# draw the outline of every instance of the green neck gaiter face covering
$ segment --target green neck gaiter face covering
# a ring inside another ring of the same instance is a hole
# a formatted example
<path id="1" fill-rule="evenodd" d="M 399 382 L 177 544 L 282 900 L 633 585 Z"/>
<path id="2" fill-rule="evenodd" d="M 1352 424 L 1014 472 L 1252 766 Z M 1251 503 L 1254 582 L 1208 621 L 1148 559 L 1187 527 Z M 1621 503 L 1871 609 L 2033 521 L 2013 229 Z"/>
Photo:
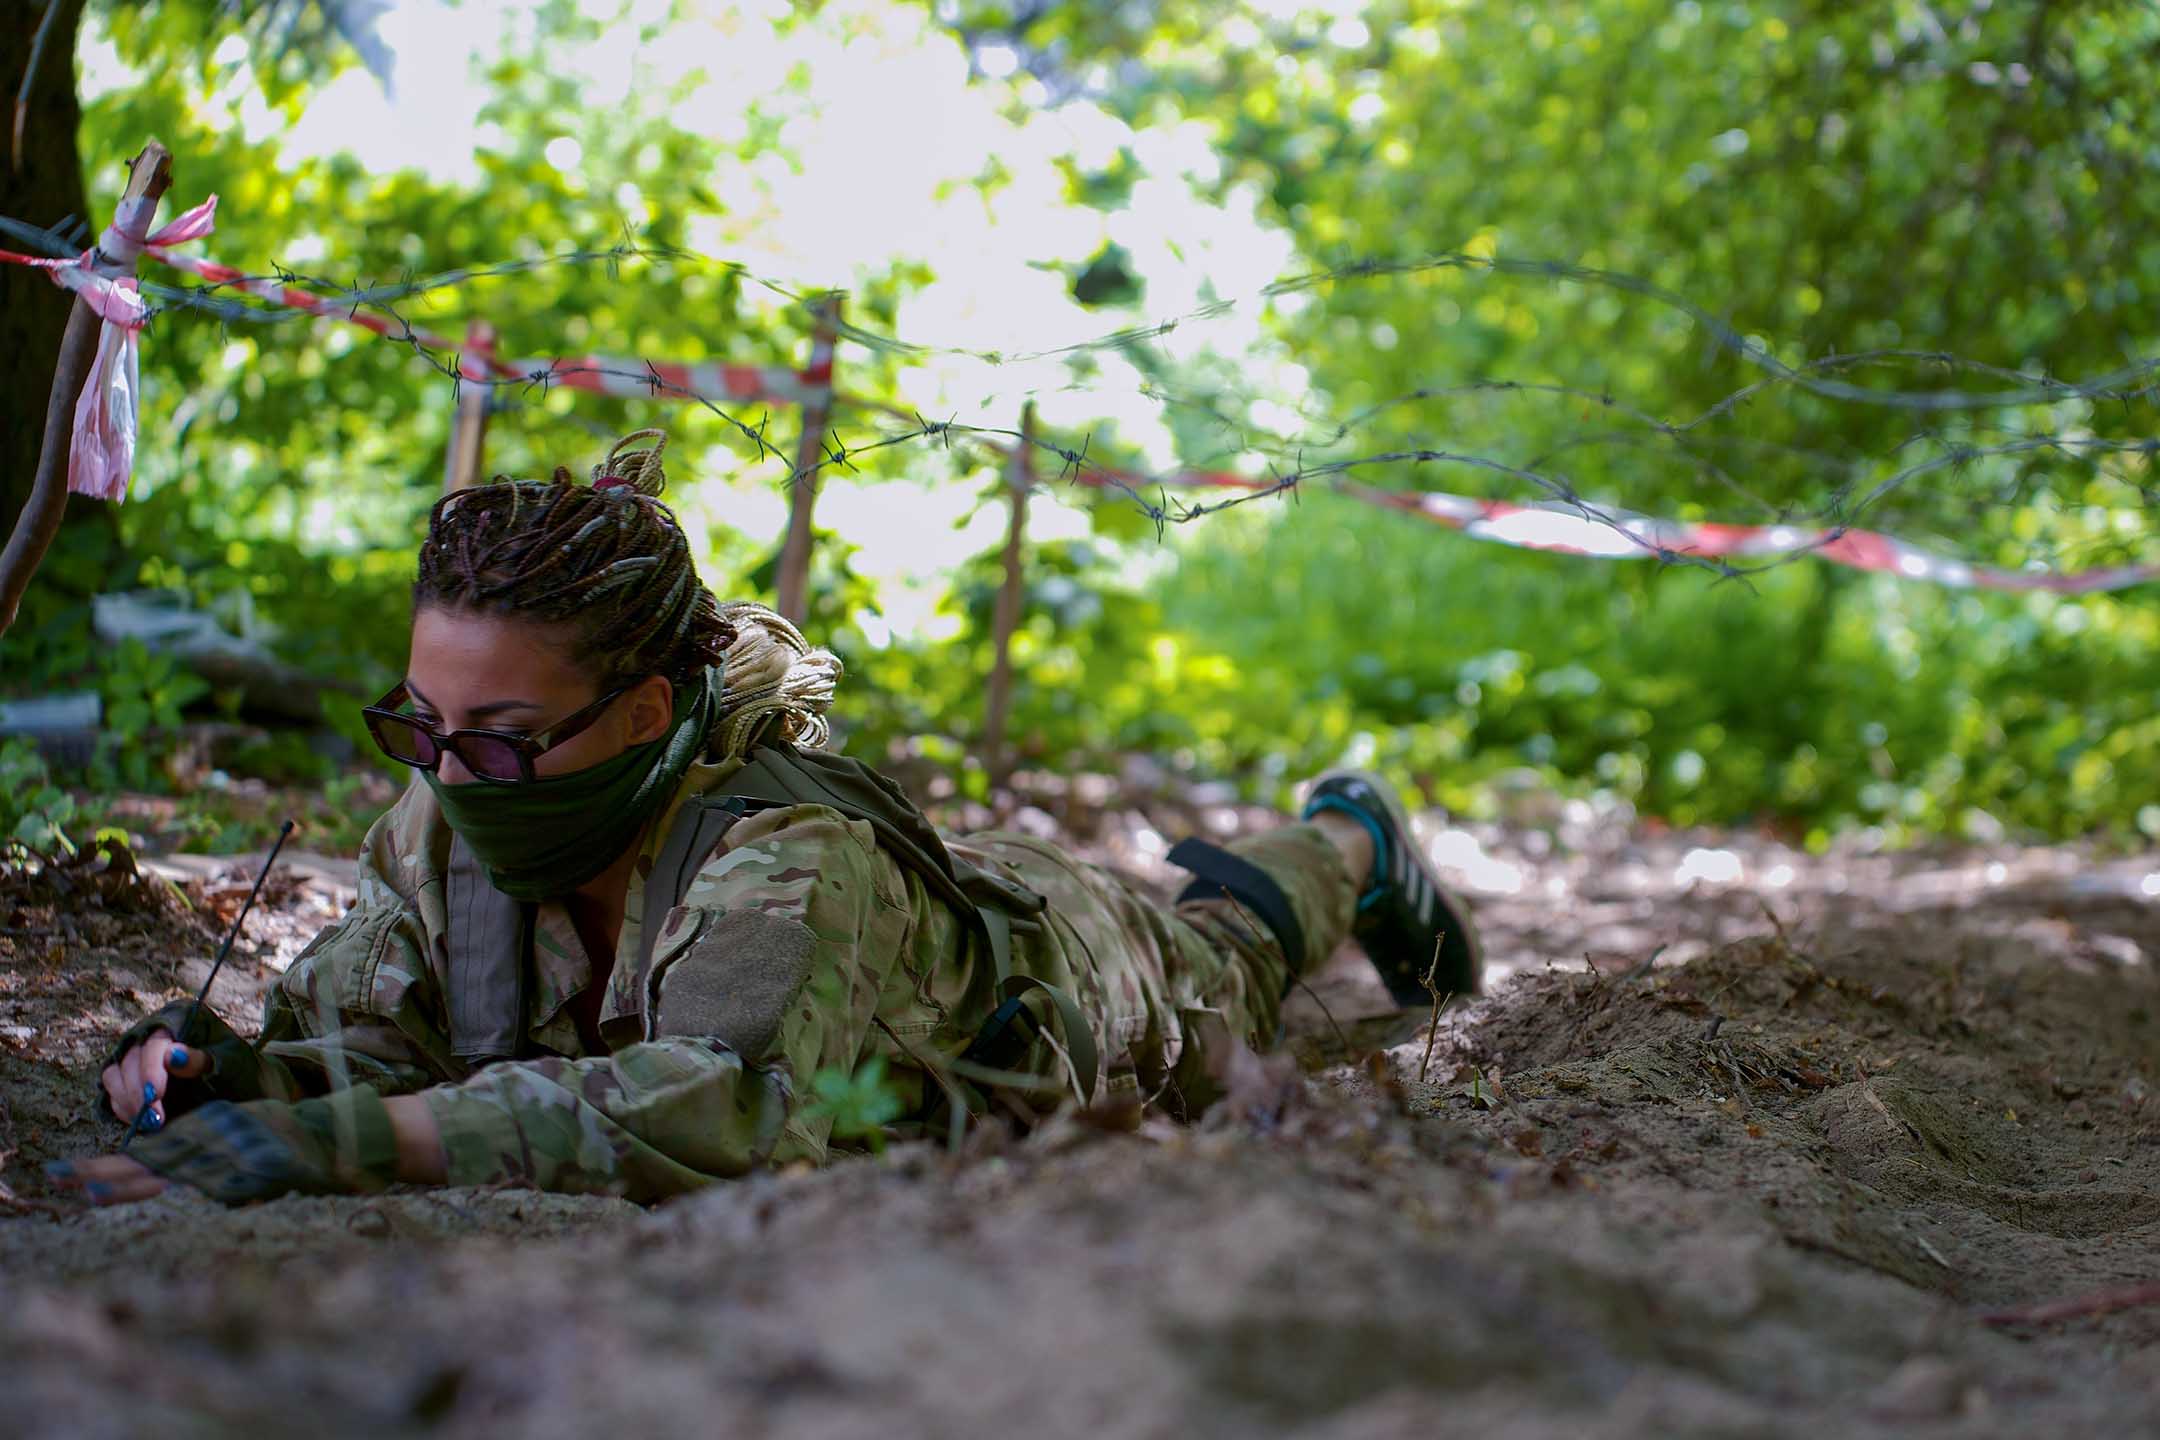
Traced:
<path id="1" fill-rule="evenodd" d="M 424 773 L 448 825 L 470 847 L 499 891 L 519 901 L 537 901 L 564 895 L 594 878 L 620 857 L 673 792 L 704 746 L 720 681 L 718 670 L 709 670 L 698 680 L 677 688 L 673 727 L 666 736 L 630 748 L 614 758 L 578 771 L 515 785 L 472 783 L 445 786 L 433 772 Z"/>

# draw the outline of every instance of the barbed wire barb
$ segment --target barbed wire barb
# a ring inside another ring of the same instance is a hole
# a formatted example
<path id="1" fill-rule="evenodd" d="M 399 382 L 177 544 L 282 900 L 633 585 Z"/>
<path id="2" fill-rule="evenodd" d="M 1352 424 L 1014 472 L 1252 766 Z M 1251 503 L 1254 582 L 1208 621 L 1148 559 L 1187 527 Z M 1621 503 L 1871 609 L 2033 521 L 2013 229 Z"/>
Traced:
<path id="1" fill-rule="evenodd" d="M 1444 252 L 1411 258 L 1350 257 L 1178 315 L 1035 351 L 920 345 L 843 321 L 832 333 L 876 350 L 907 356 L 958 355 L 1002 366 L 1116 349 L 1147 370 L 1169 363 L 1149 344 L 1244 306 L 1328 285 L 1440 271 L 1600 287 L 1675 310 L 1701 329 L 1709 359 L 1722 352 L 1761 373 L 1690 416 L 1661 415 L 1597 377 L 1438 377 L 1329 422 L 1293 404 L 1285 435 L 1255 423 L 1260 397 L 1223 387 L 1244 412 L 1183 395 L 1144 372 L 1138 388 L 1158 404 L 1189 409 L 1228 442 L 1216 470 L 1143 475 L 1096 460 L 1093 428 L 1075 449 L 1008 429 L 926 419 L 919 410 L 833 390 L 828 377 L 698 362 L 553 358 L 539 362 L 501 361 L 420 331 L 401 306 L 431 305 L 460 286 L 594 263 L 620 283 L 628 261 L 712 268 L 804 307 L 809 293 L 741 265 L 645 238 L 624 218 L 617 243 L 422 273 L 408 263 L 390 280 L 335 283 L 273 261 L 266 279 L 165 255 L 205 279 L 197 286 L 144 282 L 153 318 L 184 309 L 208 313 L 224 335 L 234 326 L 323 315 L 359 325 L 411 351 L 450 380 L 452 397 L 481 384 L 494 408 L 565 387 L 683 400 L 716 417 L 762 461 L 779 459 L 798 480 L 829 466 L 862 475 L 860 460 L 877 451 L 930 439 L 951 454 L 957 441 L 1004 453 L 1027 444 L 1059 459 L 1058 481 L 1124 497 L 1165 537 L 1168 528 L 1289 491 L 1300 505 L 1307 480 L 1467 530 L 1508 506 L 1546 508 L 1624 537 L 1594 554 L 1638 553 L 1662 565 L 1698 565 L 1729 581 L 1821 552 L 1855 564 L 1854 544 L 1903 544 L 1858 527 L 1880 513 L 1921 514 L 1915 495 L 1934 505 L 2006 504 L 2049 485 L 2064 466 L 2116 486 L 2122 503 L 2150 506 L 2160 493 L 2150 473 L 2160 438 L 2094 433 L 2101 407 L 2135 427 L 2138 402 L 2160 393 L 2160 360 L 2133 354 L 2104 374 L 2066 380 L 2041 364 L 2014 369 L 1922 346 L 1854 350 L 1787 361 L 1776 342 L 1738 333 L 1732 318 L 1644 278 L 1552 260 Z M 1686 527 L 1588 500 L 1561 461 L 1610 490 L 1642 469 L 1669 495 L 1672 464 L 1748 502 L 1785 548 L 1746 567 L 1673 537 Z M 1929 417 L 1926 423 L 1876 455 L 1834 455 L 1789 441 L 1731 432 L 1719 423 L 1779 393 Z M 1489 399 L 1509 404 L 1562 403 L 1614 424 L 1541 436 L 1541 448 L 1526 459 L 1450 424 L 1440 445 L 1415 432 L 1427 424 L 1418 406 Z M 901 423 L 854 440 L 834 425 L 801 472 L 769 437 L 770 407 L 751 425 L 714 400 L 715 394 L 802 402 L 811 394 Z M 1422 467 L 1468 470 L 1496 495 L 1452 496 L 1373 488 L 1355 476 Z M 42 229 L 0 217 L 0 231 L 31 248 L 71 257 L 78 219 Z M 1876 386 L 1845 378 L 1867 369 L 1972 377 L 1994 387 L 1918 389 L 1897 378 Z M 1974 562 L 1905 553 L 1902 573 L 1971 576 Z M 1369 427 L 1381 433 L 1365 453 L 1333 454 Z M 1208 501 L 1173 495 L 1173 487 L 1236 491 Z M 2092 405 L 2084 417 L 2054 409 L 2072 400 Z M 1815 500 L 1779 495 L 1797 486 L 1813 487 Z M 1624 456 L 1625 474 L 1602 459 Z M 2127 536 L 2121 553 L 2143 554 Z"/>

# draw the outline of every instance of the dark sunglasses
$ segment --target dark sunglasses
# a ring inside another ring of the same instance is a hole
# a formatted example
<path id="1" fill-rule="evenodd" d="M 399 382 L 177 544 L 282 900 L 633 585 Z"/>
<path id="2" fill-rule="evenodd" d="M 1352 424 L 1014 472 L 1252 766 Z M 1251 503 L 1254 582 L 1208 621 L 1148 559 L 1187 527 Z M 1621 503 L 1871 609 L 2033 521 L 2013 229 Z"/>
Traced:
<path id="1" fill-rule="evenodd" d="M 437 771 L 443 752 L 453 753 L 476 780 L 492 784 L 532 783 L 535 779 L 534 760 L 588 729 L 611 703 L 634 686 L 621 686 L 546 729 L 527 736 L 485 729 L 459 729 L 444 735 L 430 729 L 399 709 L 410 701 L 409 687 L 402 681 L 361 713 L 373 740 L 388 758 L 427 772 Z"/>

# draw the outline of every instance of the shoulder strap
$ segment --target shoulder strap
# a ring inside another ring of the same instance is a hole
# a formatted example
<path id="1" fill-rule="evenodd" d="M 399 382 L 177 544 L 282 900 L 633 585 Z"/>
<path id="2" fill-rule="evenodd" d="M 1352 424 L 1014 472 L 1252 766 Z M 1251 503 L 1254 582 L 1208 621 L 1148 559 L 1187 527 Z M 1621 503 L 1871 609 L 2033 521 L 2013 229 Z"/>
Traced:
<path id="1" fill-rule="evenodd" d="M 523 1048 L 527 974 L 531 944 L 533 907 L 497 891 L 483 866 L 462 839 L 453 839 L 445 881 L 448 959 L 447 997 L 453 1053 L 475 1066 L 518 1055 Z"/>
<path id="2" fill-rule="evenodd" d="M 653 903 L 654 897 L 665 896 L 669 907 L 680 905 L 698 871 L 745 809 L 735 800 L 693 795 L 682 805 L 645 883 L 646 904 L 640 934 L 639 975 L 647 974 L 665 912 Z"/>
<path id="3" fill-rule="evenodd" d="M 895 784 L 858 760 L 825 752 L 803 751 L 781 741 L 759 746 L 727 784 L 731 794 L 769 805 L 823 804 L 872 825 L 880 843 L 903 865 L 920 876 L 940 897 L 964 912 L 975 908 L 961 888 L 959 869 L 936 830 Z"/>

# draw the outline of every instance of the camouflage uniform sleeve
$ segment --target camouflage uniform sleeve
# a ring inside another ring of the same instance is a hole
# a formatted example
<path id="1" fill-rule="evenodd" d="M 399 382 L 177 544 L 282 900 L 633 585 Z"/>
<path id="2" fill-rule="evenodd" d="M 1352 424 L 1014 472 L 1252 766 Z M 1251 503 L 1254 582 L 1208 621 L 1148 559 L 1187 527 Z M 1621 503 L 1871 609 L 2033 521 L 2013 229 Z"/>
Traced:
<path id="1" fill-rule="evenodd" d="M 467 1068 L 450 1050 L 446 1006 L 428 959 L 432 946 L 408 877 L 419 868 L 408 857 L 420 844 L 410 807 L 402 803 L 371 827 L 364 849 L 357 905 L 313 940 L 280 979 L 266 1000 L 263 1029 L 257 1044 L 258 1082 L 250 1094 L 244 1081 L 219 1089 L 223 1098 L 297 1100 L 356 1085 L 369 1085 L 385 1096 L 406 1093 L 462 1076 Z"/>
<path id="2" fill-rule="evenodd" d="M 296 1100 L 356 1085 L 369 1085 L 385 1096 L 406 1093 L 461 1075 L 466 1067 L 450 1053 L 431 976 L 424 960 L 427 941 L 417 917 L 407 910 L 357 908 L 314 940 L 269 995 L 257 1052 L 261 1083 L 255 1095 L 229 1094 L 227 1098 Z"/>
<path id="3" fill-rule="evenodd" d="M 912 923 L 898 869 L 877 851 L 872 828 L 817 805 L 767 811 L 737 823 L 667 920 L 644 976 L 645 1038 L 606 1057 L 497 1063 L 461 1083 L 424 1094 L 442 1135 L 450 1184 L 520 1183 L 551 1190 L 611 1193 L 646 1203 L 773 1163 L 826 1158 L 831 1120 L 803 1102 L 811 1078 L 828 1066 L 850 1073 L 863 1053 L 886 975 L 900 965 Z"/>

